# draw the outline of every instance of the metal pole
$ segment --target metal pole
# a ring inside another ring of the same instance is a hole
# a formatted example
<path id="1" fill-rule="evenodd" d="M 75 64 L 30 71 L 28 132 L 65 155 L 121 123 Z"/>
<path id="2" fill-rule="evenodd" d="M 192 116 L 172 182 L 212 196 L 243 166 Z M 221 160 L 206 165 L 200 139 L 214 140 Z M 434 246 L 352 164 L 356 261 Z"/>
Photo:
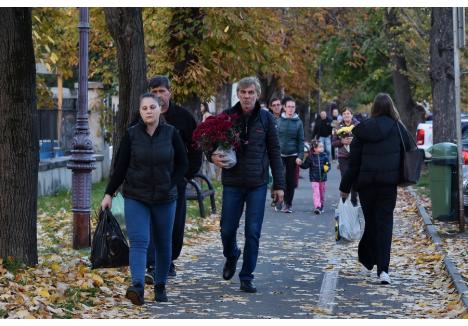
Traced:
<path id="1" fill-rule="evenodd" d="M 459 53 L 459 46 L 463 47 L 464 40 L 460 38 L 459 29 L 460 24 L 459 20 L 464 14 L 460 15 L 465 9 L 453 7 L 453 27 L 454 49 L 454 82 L 456 114 L 456 129 L 458 152 L 458 186 L 459 224 L 460 232 L 464 232 L 464 207 L 463 184 L 463 166 L 464 162 L 462 145 L 461 140 L 461 120 L 460 97 L 460 76 Z"/>
<path id="2" fill-rule="evenodd" d="M 320 94 L 321 88 L 321 84 L 322 68 L 322 64 L 319 64 L 319 66 L 317 72 L 317 82 L 318 86 L 317 99 L 317 118 L 320 113 L 321 107 L 321 98 Z"/>
<path id="3" fill-rule="evenodd" d="M 91 172 L 95 167 L 91 140 L 89 136 L 88 113 L 88 45 L 89 19 L 88 8 L 80 8 L 80 21 L 78 26 L 79 32 L 79 75 L 78 98 L 78 107 L 76 119 L 75 132 L 72 144 L 72 156 L 66 168 L 72 169 L 72 201 L 73 223 L 73 249 L 86 248 L 90 246 L 90 228 L 91 184 Z"/>

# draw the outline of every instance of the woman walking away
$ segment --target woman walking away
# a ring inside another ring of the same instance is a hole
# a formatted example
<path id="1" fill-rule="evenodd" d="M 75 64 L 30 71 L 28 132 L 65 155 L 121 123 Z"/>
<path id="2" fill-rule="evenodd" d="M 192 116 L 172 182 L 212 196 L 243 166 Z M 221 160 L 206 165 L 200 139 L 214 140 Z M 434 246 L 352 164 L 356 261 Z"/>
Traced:
<path id="1" fill-rule="evenodd" d="M 304 162 L 300 167 L 304 169 L 309 169 L 309 179 L 312 184 L 313 196 L 314 209 L 314 213 L 318 215 L 324 212 L 324 207 L 325 195 L 327 176 L 330 166 L 329 159 L 326 153 L 324 153 L 324 148 L 323 144 L 316 140 L 311 140 L 311 154 L 307 156 Z"/>
<path id="2" fill-rule="evenodd" d="M 160 119 L 161 109 L 159 99 L 153 94 L 147 93 L 141 96 L 139 112 L 141 118 L 139 122 L 128 129 L 121 141 L 115 162 L 114 169 L 101 204 L 103 210 L 111 207 L 112 197 L 119 186 L 123 183 L 123 193 L 125 209 L 125 218 L 128 235 L 130 242 L 130 254 L 129 259 L 132 282 L 126 293 L 126 297 L 134 304 L 141 306 L 144 302 L 144 280 L 148 246 L 151 232 L 155 241 L 156 252 L 155 289 L 155 300 L 159 302 L 167 301 L 165 286 L 171 261 L 172 237 L 177 195 L 176 185 L 183 179 L 188 167 L 188 162 L 183 142 L 175 128 Z"/>
<path id="3" fill-rule="evenodd" d="M 411 148 L 408 135 L 400 121 L 398 113 L 390 96 L 384 93 L 379 93 L 375 98 L 372 106 L 370 118 L 362 122 L 352 130 L 354 137 L 351 143 L 350 160 L 348 169 L 341 180 L 340 189 L 342 198 L 347 198 L 352 187 L 358 191 L 365 219 L 365 228 L 363 236 L 359 244 L 358 251 L 359 260 L 369 272 L 377 264 L 377 275 L 381 284 L 390 284 L 389 267 L 391 247 L 393 222 L 393 214 L 397 197 L 397 184 L 399 183 L 403 149 L 401 137 L 405 143 L 407 149 Z M 399 133 L 398 126 L 402 132 L 402 138 Z"/>
<path id="4" fill-rule="evenodd" d="M 349 168 L 350 154 L 350 145 L 353 138 L 352 130 L 359 122 L 353 118 L 353 111 L 349 108 L 345 108 L 342 114 L 342 120 L 336 129 L 336 133 L 333 135 L 332 146 L 338 149 L 337 153 L 338 163 L 339 163 L 338 168 L 340 171 L 342 177 Z M 357 193 L 353 187 L 351 190 L 351 203 L 355 206 L 357 206 Z"/>
<path id="5" fill-rule="evenodd" d="M 278 126 L 279 140 L 280 141 L 281 155 L 285 169 L 286 185 L 286 189 L 284 197 L 284 208 L 277 204 L 276 211 L 280 210 L 285 213 L 292 213 L 292 203 L 294 196 L 295 189 L 297 185 L 296 176 L 296 166 L 302 164 L 304 153 L 304 135 L 303 124 L 299 117 L 295 112 L 296 105 L 294 99 L 288 96 L 283 99 L 284 111 L 281 115 Z"/>

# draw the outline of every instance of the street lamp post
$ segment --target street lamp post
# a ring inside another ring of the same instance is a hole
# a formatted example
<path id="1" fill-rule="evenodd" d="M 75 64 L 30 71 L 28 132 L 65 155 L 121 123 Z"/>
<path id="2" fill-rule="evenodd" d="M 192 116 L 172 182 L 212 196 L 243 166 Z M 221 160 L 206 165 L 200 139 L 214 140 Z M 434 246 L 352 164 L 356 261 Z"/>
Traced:
<path id="1" fill-rule="evenodd" d="M 72 201 L 73 223 L 73 249 L 85 248 L 90 246 L 90 230 L 91 180 L 91 172 L 95 168 L 92 145 L 90 137 L 88 119 L 88 47 L 89 17 L 88 8 L 80 8 L 80 21 L 78 26 L 79 32 L 79 73 L 78 96 L 78 106 L 76 118 L 75 133 L 72 143 L 72 155 L 67 168 L 72 170 Z"/>
<path id="2" fill-rule="evenodd" d="M 456 128 L 458 152 L 458 204 L 459 210 L 458 215 L 460 232 L 464 232 L 465 229 L 464 212 L 463 176 L 463 167 L 464 163 L 463 156 L 463 147 L 461 141 L 462 137 L 461 124 L 460 91 L 460 73 L 459 50 L 465 46 L 465 32 L 464 21 L 465 19 L 464 8 L 459 8 L 455 7 L 452 9 L 453 17 L 453 34 L 454 48 L 453 46 L 454 54 L 454 74 L 455 94 Z"/>

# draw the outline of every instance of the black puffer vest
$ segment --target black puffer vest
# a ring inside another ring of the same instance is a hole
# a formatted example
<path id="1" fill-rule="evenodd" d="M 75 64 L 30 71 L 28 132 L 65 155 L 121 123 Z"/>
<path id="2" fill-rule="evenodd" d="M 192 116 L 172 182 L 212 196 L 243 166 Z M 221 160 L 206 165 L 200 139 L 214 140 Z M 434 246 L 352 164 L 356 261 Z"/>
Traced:
<path id="1" fill-rule="evenodd" d="M 123 196 L 149 203 L 166 203 L 177 199 L 177 190 L 171 179 L 174 163 L 174 151 L 172 143 L 173 135 L 176 130 L 174 127 L 166 123 L 161 121 L 152 137 L 147 133 L 145 124 L 141 121 L 128 129 L 131 151 L 131 156 L 125 179 L 123 186 Z"/>

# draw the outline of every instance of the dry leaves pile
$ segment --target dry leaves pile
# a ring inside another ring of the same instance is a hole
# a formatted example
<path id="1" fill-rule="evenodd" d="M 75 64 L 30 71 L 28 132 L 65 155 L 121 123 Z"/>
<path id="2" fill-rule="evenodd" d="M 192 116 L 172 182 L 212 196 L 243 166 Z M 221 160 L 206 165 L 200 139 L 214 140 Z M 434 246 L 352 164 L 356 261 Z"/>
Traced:
<path id="1" fill-rule="evenodd" d="M 38 238 L 39 264 L 33 268 L 20 268 L 11 272 L 6 269 L 8 262 L 0 261 L 0 318 L 149 318 L 144 308 L 132 305 L 124 296 L 130 281 L 130 274 L 127 268 L 90 270 L 89 250 L 72 250 L 71 245 L 71 237 L 72 215 L 68 210 L 62 209 L 53 216 L 43 212 L 38 213 Z M 201 221 L 187 220 L 188 229 L 203 230 L 212 228 L 213 219 L 208 219 Z"/>
<path id="2" fill-rule="evenodd" d="M 433 220 L 434 225 L 436 228 L 438 233 L 442 240 L 442 247 L 451 260 L 456 266 L 468 287 L 468 230 L 460 234 L 458 223 L 457 221 L 449 222 L 445 222 Z M 432 207 L 430 199 L 426 195 L 419 193 L 419 202 L 423 205 L 430 216 L 432 215 Z M 468 228 L 465 224 L 466 230 Z"/>

